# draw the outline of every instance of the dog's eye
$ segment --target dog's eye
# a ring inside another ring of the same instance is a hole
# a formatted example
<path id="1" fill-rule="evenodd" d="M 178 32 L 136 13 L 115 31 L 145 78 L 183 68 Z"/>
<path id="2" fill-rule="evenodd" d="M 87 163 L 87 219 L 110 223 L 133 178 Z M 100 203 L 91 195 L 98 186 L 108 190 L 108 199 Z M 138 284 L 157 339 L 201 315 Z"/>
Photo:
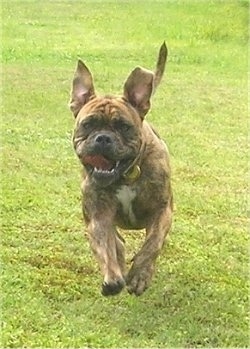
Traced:
<path id="1" fill-rule="evenodd" d="M 131 126 L 131 125 L 122 121 L 116 121 L 114 124 L 114 128 L 117 130 L 124 132 L 128 132 L 130 130 Z"/>
<path id="2" fill-rule="evenodd" d="M 83 122 L 81 125 L 83 129 L 83 130 L 87 132 L 91 130 L 93 126 L 91 122 L 89 121 L 87 122 Z"/>
<path id="3" fill-rule="evenodd" d="M 130 125 L 124 123 L 124 124 L 121 125 L 121 129 L 125 132 L 129 131 L 131 127 Z"/>

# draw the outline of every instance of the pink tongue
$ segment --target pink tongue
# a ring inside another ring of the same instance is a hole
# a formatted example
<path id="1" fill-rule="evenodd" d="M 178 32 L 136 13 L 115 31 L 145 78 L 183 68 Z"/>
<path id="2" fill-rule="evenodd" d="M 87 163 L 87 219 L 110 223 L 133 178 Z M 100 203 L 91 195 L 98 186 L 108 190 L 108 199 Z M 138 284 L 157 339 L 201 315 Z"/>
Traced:
<path id="1" fill-rule="evenodd" d="M 96 167 L 97 169 L 106 170 L 111 170 L 114 164 L 115 163 L 111 161 L 100 155 L 88 155 L 90 156 L 86 156 L 83 160 L 83 162 L 86 166 L 88 164 L 92 166 L 92 167 Z"/>

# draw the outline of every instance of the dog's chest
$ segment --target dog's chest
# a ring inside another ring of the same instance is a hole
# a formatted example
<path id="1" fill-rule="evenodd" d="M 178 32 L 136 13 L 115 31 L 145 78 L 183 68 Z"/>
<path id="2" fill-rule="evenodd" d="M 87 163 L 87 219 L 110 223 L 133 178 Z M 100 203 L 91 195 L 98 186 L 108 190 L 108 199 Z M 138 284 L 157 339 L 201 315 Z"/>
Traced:
<path id="1" fill-rule="evenodd" d="M 125 185 L 124 185 L 118 189 L 116 193 L 116 196 L 120 204 L 121 204 L 122 210 L 123 215 L 128 219 L 130 224 L 132 225 L 136 223 L 136 218 L 133 211 L 133 200 L 135 199 L 136 195 L 136 191 Z"/>

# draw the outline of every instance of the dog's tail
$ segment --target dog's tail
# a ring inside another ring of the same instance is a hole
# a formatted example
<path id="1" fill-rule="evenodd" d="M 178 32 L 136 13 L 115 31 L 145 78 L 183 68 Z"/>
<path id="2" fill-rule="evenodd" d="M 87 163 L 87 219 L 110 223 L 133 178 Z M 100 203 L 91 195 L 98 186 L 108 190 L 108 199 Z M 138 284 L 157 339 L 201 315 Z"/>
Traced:
<path id="1" fill-rule="evenodd" d="M 161 47 L 159 52 L 158 59 L 155 72 L 154 73 L 154 91 L 155 91 L 161 80 L 163 76 L 167 59 L 168 54 L 168 50 L 165 41 L 164 41 Z"/>

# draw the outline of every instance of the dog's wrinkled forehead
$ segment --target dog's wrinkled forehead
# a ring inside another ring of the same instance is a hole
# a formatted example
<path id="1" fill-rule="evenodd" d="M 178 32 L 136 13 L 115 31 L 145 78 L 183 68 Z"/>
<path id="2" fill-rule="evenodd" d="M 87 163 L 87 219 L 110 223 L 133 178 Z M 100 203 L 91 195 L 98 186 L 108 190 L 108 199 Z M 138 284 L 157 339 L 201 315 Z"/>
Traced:
<path id="1" fill-rule="evenodd" d="M 91 99 L 87 104 L 83 106 L 79 113 L 77 117 L 77 122 L 81 122 L 84 118 L 90 115 L 99 115 L 103 117 L 108 121 L 112 119 L 113 117 L 118 116 L 125 118 L 133 124 L 139 126 L 141 125 L 141 120 L 136 112 L 129 103 L 127 103 L 122 97 L 110 96 L 108 95 L 103 97 L 95 97 Z"/>

